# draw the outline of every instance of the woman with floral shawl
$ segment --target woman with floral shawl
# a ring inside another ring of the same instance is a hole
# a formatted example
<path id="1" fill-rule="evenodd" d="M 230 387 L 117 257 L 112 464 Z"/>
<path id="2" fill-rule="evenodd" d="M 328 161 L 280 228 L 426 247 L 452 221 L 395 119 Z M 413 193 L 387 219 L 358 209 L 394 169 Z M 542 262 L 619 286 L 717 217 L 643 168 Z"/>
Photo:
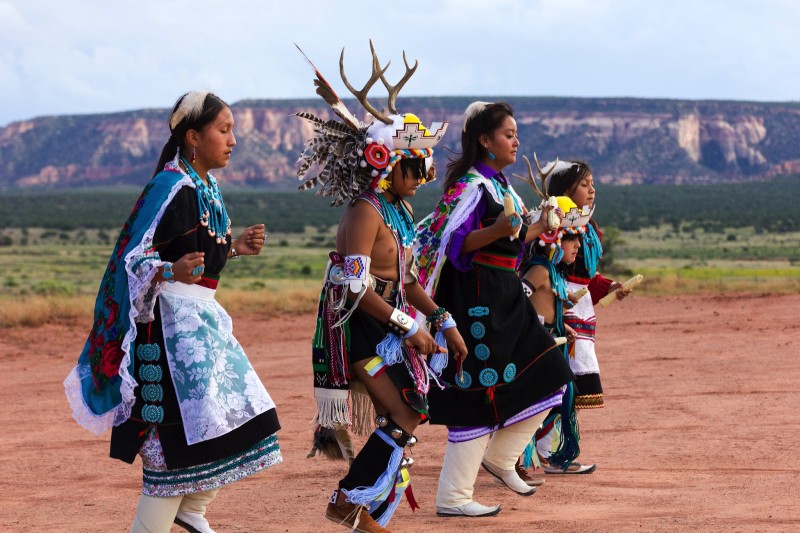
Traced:
<path id="1" fill-rule="evenodd" d="M 461 367 L 452 358 L 440 376 L 447 386 L 444 390 L 432 389 L 429 394 L 431 423 L 448 426 L 448 444 L 439 481 L 436 512 L 441 516 L 490 516 L 499 513 L 500 505 L 485 506 L 473 501 L 473 486 L 480 466 L 520 495 L 532 495 L 536 489 L 518 475 L 515 464 L 547 412 L 561 403 L 564 387 L 574 377 L 553 339 L 541 325 L 517 275 L 524 243 L 547 230 L 548 206 L 538 220 L 529 226 L 521 222 L 526 210 L 501 170 L 515 161 L 519 143 L 512 109 L 505 103 L 476 102 L 467 107 L 462 135 L 462 155 L 449 163 L 444 194 L 433 214 L 420 223 L 415 250 L 420 270 L 419 281 L 439 306 L 446 307 L 463 330 L 469 353 Z"/>

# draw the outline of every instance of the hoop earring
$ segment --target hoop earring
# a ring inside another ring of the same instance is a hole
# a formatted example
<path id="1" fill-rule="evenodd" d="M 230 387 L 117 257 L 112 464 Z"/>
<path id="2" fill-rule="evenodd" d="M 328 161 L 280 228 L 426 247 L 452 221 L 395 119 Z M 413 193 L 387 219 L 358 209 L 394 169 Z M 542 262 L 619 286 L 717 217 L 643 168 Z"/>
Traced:
<path id="1" fill-rule="evenodd" d="M 191 164 L 194 164 L 196 160 L 196 149 L 193 148 L 190 161 L 191 161 Z M 494 159 L 494 157 L 491 158 Z"/>

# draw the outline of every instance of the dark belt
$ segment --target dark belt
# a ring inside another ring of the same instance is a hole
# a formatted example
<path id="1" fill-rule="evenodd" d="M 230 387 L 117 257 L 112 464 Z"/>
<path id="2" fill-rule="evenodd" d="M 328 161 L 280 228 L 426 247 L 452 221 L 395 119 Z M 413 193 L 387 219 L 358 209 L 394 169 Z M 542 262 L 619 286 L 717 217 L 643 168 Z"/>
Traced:
<path id="1" fill-rule="evenodd" d="M 386 280 L 370 275 L 369 278 L 369 286 L 383 299 L 389 301 L 393 301 L 397 294 L 397 282 Z"/>

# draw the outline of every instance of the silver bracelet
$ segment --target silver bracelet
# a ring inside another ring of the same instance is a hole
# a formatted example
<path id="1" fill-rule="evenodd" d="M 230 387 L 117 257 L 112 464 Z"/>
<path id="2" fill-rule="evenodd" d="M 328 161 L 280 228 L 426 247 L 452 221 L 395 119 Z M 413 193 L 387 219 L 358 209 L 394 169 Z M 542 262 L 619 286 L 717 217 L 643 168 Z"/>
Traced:
<path id="1" fill-rule="evenodd" d="M 388 325 L 390 330 L 397 334 L 402 336 L 408 333 L 412 329 L 414 321 L 409 315 L 396 308 L 392 310 Z"/>

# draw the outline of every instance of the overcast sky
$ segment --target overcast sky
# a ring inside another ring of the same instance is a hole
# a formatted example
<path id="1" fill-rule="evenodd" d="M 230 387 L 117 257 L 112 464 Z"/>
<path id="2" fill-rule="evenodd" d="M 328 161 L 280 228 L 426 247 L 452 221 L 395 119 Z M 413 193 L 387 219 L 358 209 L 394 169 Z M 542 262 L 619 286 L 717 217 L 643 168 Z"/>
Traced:
<path id="1" fill-rule="evenodd" d="M 338 53 L 345 46 L 348 77 L 359 87 L 367 78 L 370 61 L 368 39 L 373 38 L 382 61 L 392 60 L 390 80 L 402 76 L 402 49 L 421 63 L 402 95 L 614 96 L 783 101 L 800 99 L 800 2 L 792 0 L 437 0 L 410 3 L 351 0 L 0 0 L 0 125 L 44 115 L 105 112 L 171 106 L 179 95 L 190 89 L 209 88 L 231 103 L 242 99 L 314 97 L 311 71 L 292 43 L 298 43 L 341 94 L 347 94 L 338 77 Z"/>

